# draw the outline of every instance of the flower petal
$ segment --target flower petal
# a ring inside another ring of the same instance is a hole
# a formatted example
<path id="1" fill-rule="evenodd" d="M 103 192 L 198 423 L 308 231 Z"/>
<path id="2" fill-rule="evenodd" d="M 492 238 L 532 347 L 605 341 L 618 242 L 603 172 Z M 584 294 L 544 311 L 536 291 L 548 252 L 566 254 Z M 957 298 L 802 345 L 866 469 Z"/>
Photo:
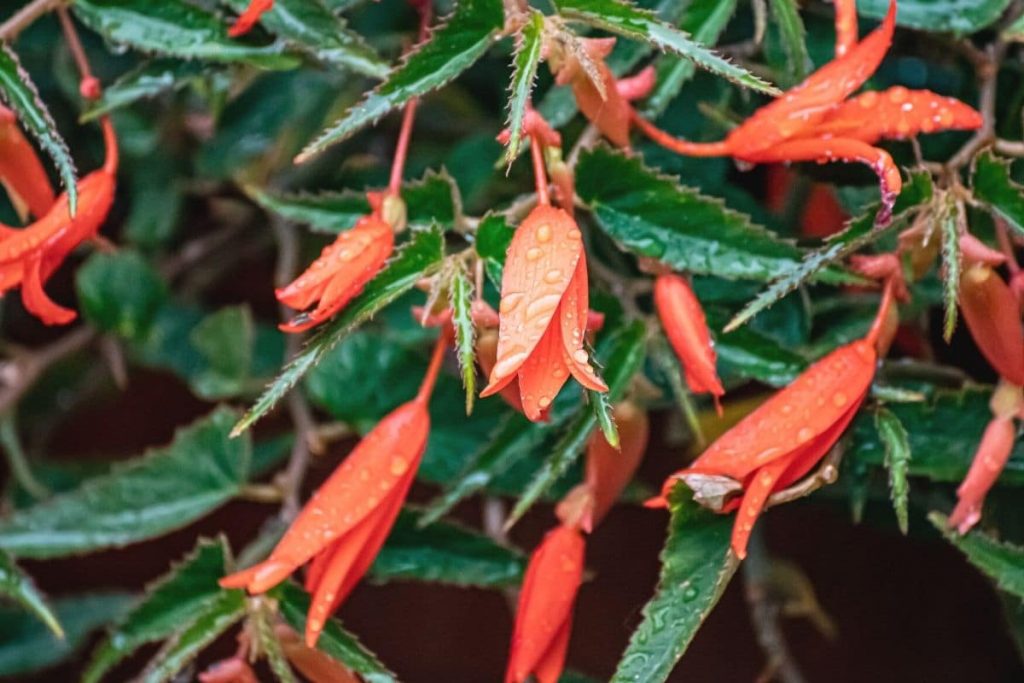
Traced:
<path id="1" fill-rule="evenodd" d="M 656 278 L 654 292 L 655 305 L 667 337 L 683 367 L 688 386 L 694 393 L 710 393 L 717 398 L 725 393 L 716 369 L 716 356 L 703 309 L 685 278 L 675 274 L 666 274 Z"/>
<path id="2" fill-rule="evenodd" d="M 948 130 L 973 130 L 981 127 L 983 121 L 980 113 L 966 104 L 954 98 L 942 96 L 926 90 L 909 90 L 900 85 L 881 92 L 869 91 L 847 101 L 830 112 L 814 129 L 815 136 L 829 135 L 860 140 L 872 144 L 882 139 L 906 139 L 920 134 Z"/>
<path id="3" fill-rule="evenodd" d="M 984 356 L 1000 375 L 1016 385 L 1024 385 L 1024 334 L 1022 330 L 1018 304 L 1013 292 L 1000 275 L 988 266 L 972 266 L 963 273 L 960 280 L 960 308 L 972 337 Z"/>

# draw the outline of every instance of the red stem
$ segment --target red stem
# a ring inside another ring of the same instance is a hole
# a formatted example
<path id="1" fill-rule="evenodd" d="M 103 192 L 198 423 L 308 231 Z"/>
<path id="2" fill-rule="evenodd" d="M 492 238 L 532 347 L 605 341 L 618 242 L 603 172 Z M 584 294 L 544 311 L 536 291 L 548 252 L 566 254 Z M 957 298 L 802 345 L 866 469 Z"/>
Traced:
<path id="1" fill-rule="evenodd" d="M 731 156 L 732 152 L 728 144 L 724 141 L 709 143 L 701 143 L 691 142 L 679 139 L 662 130 L 646 119 L 637 112 L 633 112 L 633 120 L 636 126 L 648 137 L 656 143 L 669 150 L 686 156 L 705 157 Z"/>
<path id="2" fill-rule="evenodd" d="M 894 289 L 893 278 L 889 276 L 886 280 L 884 287 L 882 300 L 875 318 L 865 340 L 875 347 L 885 325 L 894 296 Z"/>
<path id="3" fill-rule="evenodd" d="M 388 194 L 392 196 L 399 195 L 413 127 L 419 100 L 418 98 L 411 98 L 406 105 L 393 160 L 388 189 Z M 423 41 L 427 38 L 432 15 L 431 2 L 417 3 L 417 8 L 420 15 L 419 40 Z"/>
<path id="4" fill-rule="evenodd" d="M 450 334 L 446 326 L 442 326 L 440 334 L 435 345 L 429 365 L 419 390 L 414 400 L 420 403 L 427 403 L 431 395 L 439 373 L 450 338 Z"/>

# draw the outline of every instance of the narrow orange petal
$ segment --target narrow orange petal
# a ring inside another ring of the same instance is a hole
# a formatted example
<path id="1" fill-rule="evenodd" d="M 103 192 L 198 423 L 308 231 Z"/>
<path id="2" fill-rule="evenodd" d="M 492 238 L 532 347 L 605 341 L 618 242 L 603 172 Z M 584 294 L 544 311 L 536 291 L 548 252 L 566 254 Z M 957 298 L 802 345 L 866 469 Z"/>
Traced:
<path id="1" fill-rule="evenodd" d="M 654 292 L 655 305 L 667 337 L 683 367 L 688 386 L 695 393 L 710 393 L 717 398 L 724 395 L 725 391 L 717 375 L 716 356 L 703 309 L 686 279 L 676 274 L 666 274 L 656 278 Z"/>
<path id="2" fill-rule="evenodd" d="M 533 422 L 543 420 L 553 401 L 568 379 L 570 372 L 565 363 L 565 356 L 559 325 L 551 324 L 518 372 L 518 381 L 522 406 L 524 415 Z"/>
<path id="3" fill-rule="evenodd" d="M 739 559 L 744 559 L 746 555 L 746 547 L 755 524 L 767 500 L 783 473 L 791 464 L 788 458 L 784 458 L 773 462 L 760 469 L 753 474 L 751 482 L 745 490 L 734 525 L 731 540 L 731 547 Z"/>
<path id="4" fill-rule="evenodd" d="M 836 34 L 835 57 L 842 57 L 857 45 L 858 38 L 858 24 L 856 6 L 856 0 L 835 0 L 835 30 Z"/>
<path id="5" fill-rule="evenodd" d="M 561 625 L 548 648 L 534 668 L 534 673 L 537 683 L 558 683 L 564 669 L 572 628 L 572 615 L 570 614 L 566 621 Z"/>
<path id="6" fill-rule="evenodd" d="M 1018 304 L 1012 291 L 999 274 L 988 266 L 975 266 L 967 269 L 962 275 L 960 281 L 960 308 L 972 337 L 984 356 L 1000 375 L 1016 385 L 1024 385 L 1024 335 L 1022 331 Z"/>
<path id="7" fill-rule="evenodd" d="M 958 502 L 948 521 L 950 527 L 955 528 L 962 534 L 970 530 L 980 519 L 985 497 L 998 478 L 1011 455 L 1016 437 L 1016 428 L 1012 418 L 1004 417 L 995 417 L 987 426 L 966 478 L 957 490 Z"/>
<path id="8" fill-rule="evenodd" d="M 558 313 L 564 354 L 563 361 L 577 381 L 585 387 L 595 391 L 604 392 L 608 391 L 608 387 L 601 378 L 597 376 L 595 368 L 591 365 L 589 355 L 583 348 L 589 321 L 589 292 L 586 260 L 584 254 L 577 263 L 576 270 L 561 302 Z"/>
<path id="9" fill-rule="evenodd" d="M 900 85 L 881 92 L 869 91 L 847 101 L 832 110 L 814 129 L 815 136 L 829 135 L 854 139 L 871 144 L 883 139 L 906 139 L 920 134 L 946 130 L 973 130 L 981 127 L 983 121 L 979 112 L 957 99 L 938 95 L 926 90 L 909 90 Z"/>
<path id="10" fill-rule="evenodd" d="M 24 280 L 21 293 L 23 302 L 27 310 L 38 318 L 46 325 L 61 325 L 71 323 L 77 316 L 75 311 L 61 306 L 52 301 L 43 289 L 40 271 L 42 266 L 41 258 L 37 256 L 29 259 L 25 265 Z"/>
<path id="11" fill-rule="evenodd" d="M 55 194 L 45 169 L 35 150 L 18 127 L 16 118 L 10 110 L 0 105 L 0 177 L 15 202 L 22 201 L 35 218 L 40 218 L 49 211 L 55 200 Z"/>
<path id="12" fill-rule="evenodd" d="M 237 19 L 228 32 L 229 37 L 238 37 L 250 31 L 260 19 L 262 15 L 273 7 L 274 0 L 252 0 L 245 10 Z"/>
<path id="13" fill-rule="evenodd" d="M 633 117 L 633 107 L 619 89 L 615 77 L 602 59 L 596 59 L 595 63 L 604 86 L 604 97 L 585 72 L 580 70 L 572 80 L 572 90 L 581 113 L 611 142 L 618 147 L 627 149 L 630 145 L 630 130 Z"/>

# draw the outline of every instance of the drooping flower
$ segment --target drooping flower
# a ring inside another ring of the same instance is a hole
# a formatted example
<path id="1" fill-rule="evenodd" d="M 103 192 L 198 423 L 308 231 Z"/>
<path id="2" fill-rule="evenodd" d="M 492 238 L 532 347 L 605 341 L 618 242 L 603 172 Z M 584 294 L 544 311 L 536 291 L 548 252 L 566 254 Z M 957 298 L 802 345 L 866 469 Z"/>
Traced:
<path id="1" fill-rule="evenodd" d="M 584 565 L 585 541 L 580 529 L 571 525 L 562 524 L 549 532 L 532 554 L 519 597 L 505 683 L 525 683 L 532 674 L 538 683 L 556 683 L 563 670 L 569 642 L 575 598 L 581 583 Z"/>
<path id="2" fill-rule="evenodd" d="M 113 203 L 118 156 L 116 136 L 109 118 L 102 121 L 106 158 L 103 166 L 80 180 L 78 184 L 78 208 L 75 217 L 71 217 L 67 193 L 62 193 L 43 215 L 22 230 L 0 225 L 0 295 L 20 285 L 22 300 L 27 310 L 48 325 L 68 324 L 76 317 L 75 311 L 58 305 L 49 298 L 42 287 L 44 283 L 78 245 L 94 237 L 105 220 Z"/>
<path id="3" fill-rule="evenodd" d="M 449 339 L 442 333 L 419 391 L 414 399 L 394 410 L 372 429 L 311 498 L 266 560 L 222 579 L 219 584 L 226 588 L 245 588 L 252 594 L 260 594 L 275 586 L 304 564 L 311 562 L 305 585 L 313 597 L 306 623 L 305 641 L 309 647 L 314 647 L 329 615 L 337 609 L 369 568 L 391 529 L 414 479 L 425 449 L 430 425 L 428 404 Z"/>
<path id="4" fill-rule="evenodd" d="M 655 306 L 667 337 L 683 367 L 688 386 L 695 393 L 710 393 L 718 406 L 719 399 L 725 392 L 716 370 L 716 356 L 704 312 L 688 281 L 678 274 L 662 274 L 655 279 L 654 292 Z"/>
<path id="5" fill-rule="evenodd" d="M 960 310 L 973 339 L 986 359 L 999 374 L 1008 381 L 1019 386 L 1024 384 L 1024 331 L 1021 326 L 1020 311 L 1017 300 L 1009 286 L 991 266 L 983 263 L 976 263 L 966 268 L 960 277 Z"/>
<path id="6" fill-rule="evenodd" d="M 589 303 L 586 263 L 580 231 L 575 222 L 564 210 L 543 204 L 534 208 L 516 232 L 508 251 L 503 275 L 497 353 L 489 384 L 480 395 L 484 397 L 497 393 L 517 379 L 524 413 L 530 420 L 541 420 L 559 391 L 571 374 L 584 386 L 595 391 L 607 391 L 607 386 L 596 374 L 584 345 Z"/>
<path id="7" fill-rule="evenodd" d="M 353 228 L 340 234 L 332 244 L 324 248 L 320 256 L 293 282 L 275 291 L 277 299 L 288 307 L 302 311 L 289 322 L 279 325 L 282 332 L 297 333 L 310 329 L 338 313 L 376 276 L 393 252 L 394 246 L 394 226 L 386 219 L 388 198 L 380 193 L 368 193 L 372 210 L 370 214 L 359 219 Z M 307 311 L 315 302 L 317 307 Z"/>
<path id="8" fill-rule="evenodd" d="M 274 0 L 251 0 L 246 8 L 231 27 L 228 32 L 229 37 L 239 37 L 249 32 L 259 21 L 262 15 L 271 9 L 274 4 Z"/>
<path id="9" fill-rule="evenodd" d="M 18 126 L 17 119 L 13 112 L 5 107 L 0 106 L 0 180 L 19 215 L 23 219 L 29 214 L 37 218 L 44 216 L 51 208 L 55 200 L 55 193 L 43 165 L 35 151 Z"/>

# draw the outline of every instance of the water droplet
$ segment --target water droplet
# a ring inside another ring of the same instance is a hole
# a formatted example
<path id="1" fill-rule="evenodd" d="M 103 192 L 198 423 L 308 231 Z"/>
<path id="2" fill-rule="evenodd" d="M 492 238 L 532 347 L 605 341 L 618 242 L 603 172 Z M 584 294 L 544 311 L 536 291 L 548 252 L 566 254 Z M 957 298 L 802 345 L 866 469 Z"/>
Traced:
<path id="1" fill-rule="evenodd" d="M 799 443 L 803 443 L 808 441 L 814 436 L 814 432 L 809 428 L 805 427 L 800 429 L 797 435 L 797 439 Z"/>
<path id="2" fill-rule="evenodd" d="M 523 297 L 523 293 L 511 293 L 502 297 L 499 306 L 499 312 L 505 314 L 514 310 L 520 303 Z"/>
<path id="3" fill-rule="evenodd" d="M 390 472 L 395 476 L 401 476 L 409 469 L 409 462 L 400 456 L 394 456 L 390 464 Z"/>
<path id="4" fill-rule="evenodd" d="M 535 261 L 541 257 L 544 251 L 538 247 L 532 247 L 527 251 L 526 255 L 527 261 Z"/>
<path id="5" fill-rule="evenodd" d="M 547 272 L 544 277 L 544 281 L 549 284 L 555 284 L 559 282 L 562 277 L 563 273 L 562 269 L 552 269 Z"/>
<path id="6" fill-rule="evenodd" d="M 833 403 L 838 407 L 842 407 L 847 404 L 848 398 L 846 394 L 842 392 L 836 392 L 833 397 Z"/>
<path id="7" fill-rule="evenodd" d="M 542 410 L 550 406 L 552 401 L 550 397 L 544 396 L 539 399 L 538 404 Z"/>
<path id="8" fill-rule="evenodd" d="M 568 232 L 567 237 L 572 240 L 577 240 L 581 239 L 582 235 L 580 229 L 573 229 Z"/>
<path id="9" fill-rule="evenodd" d="M 589 357 L 588 353 L 582 349 L 577 349 L 572 355 L 573 360 L 579 363 L 585 363 L 588 361 Z"/>
<path id="10" fill-rule="evenodd" d="M 552 229 L 550 225 L 545 223 L 539 226 L 536 233 L 536 238 L 539 243 L 543 243 L 547 242 L 551 239 L 552 235 Z"/>

